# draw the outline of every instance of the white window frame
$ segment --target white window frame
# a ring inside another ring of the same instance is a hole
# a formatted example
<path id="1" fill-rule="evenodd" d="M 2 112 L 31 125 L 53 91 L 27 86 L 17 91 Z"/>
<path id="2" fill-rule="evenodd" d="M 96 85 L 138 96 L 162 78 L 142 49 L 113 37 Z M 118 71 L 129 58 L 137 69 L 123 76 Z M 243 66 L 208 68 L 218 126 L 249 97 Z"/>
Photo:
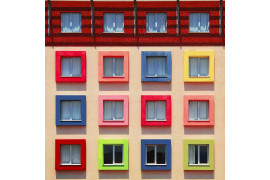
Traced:
<path id="1" fill-rule="evenodd" d="M 103 106 L 104 106 L 106 101 L 112 101 L 113 103 L 113 119 L 111 120 L 105 120 L 104 118 L 104 114 L 103 117 L 103 121 L 124 121 L 124 101 L 121 100 L 117 101 L 119 100 L 104 100 Z M 116 119 L 115 116 L 115 102 L 120 102 L 118 101 L 122 102 L 123 104 L 123 119 Z M 102 109 L 104 110 L 103 115 L 105 112 L 105 107 Z"/>
<path id="2" fill-rule="evenodd" d="M 161 12 L 157 13 L 146 13 L 146 29 L 146 33 L 167 33 L 167 19 L 168 21 L 167 17 L 167 13 L 165 12 Z M 165 14 L 166 16 L 166 25 L 165 23 L 166 31 L 164 32 L 157 32 L 157 30 L 154 32 L 150 32 L 148 31 L 149 27 L 149 22 L 147 20 L 149 20 L 148 15 L 149 14 L 155 14 L 155 28 L 157 28 L 157 14 Z"/>
<path id="3" fill-rule="evenodd" d="M 69 76 L 62 76 L 62 58 L 68 58 L 69 60 L 69 70 L 71 73 L 72 67 L 72 63 L 73 59 L 71 58 L 80 58 L 80 67 L 82 62 L 81 61 L 81 57 L 61 57 L 61 77 L 79 77 L 77 78 L 81 77 L 81 73 L 82 74 L 80 71 L 80 76 L 73 76 L 70 72 Z"/>
<path id="4" fill-rule="evenodd" d="M 103 62 L 103 73 L 103 77 L 124 77 L 124 59 L 125 58 L 121 57 L 118 58 L 122 58 L 123 64 L 123 72 L 122 76 L 116 76 L 115 71 L 116 71 L 115 67 L 116 69 L 116 65 L 115 58 L 117 57 L 104 57 L 103 61 L 104 61 L 105 61 L 105 58 L 112 58 L 113 60 L 113 68 L 112 66 L 113 70 L 113 76 L 106 76 L 104 75 L 105 73 L 105 63 Z"/>
<path id="5" fill-rule="evenodd" d="M 66 122 L 79 122 L 83 120 L 74 120 L 73 121 L 72 116 L 70 116 L 70 119 L 59 119 L 61 120 L 59 121 Z M 81 104 L 81 100 L 61 100 L 60 102 L 60 106 L 63 105 L 61 103 L 61 102 L 66 101 L 71 101 L 69 102 L 76 101 L 80 101 Z M 69 106 L 69 112 L 71 115 L 72 110 L 72 103 L 70 103 Z M 81 108 L 80 111 L 81 116 L 82 116 L 81 112 L 82 112 Z M 60 108 L 60 112 L 61 110 L 61 106 Z M 60 114 L 60 118 L 61 118 L 61 116 Z M 61 114 L 61 111 L 60 113 Z"/>
<path id="6" fill-rule="evenodd" d="M 150 77 L 151 78 L 152 77 L 157 78 L 155 77 L 162 78 L 166 78 L 167 76 L 167 58 L 166 56 L 146 56 L 146 67 L 147 65 L 146 70 L 146 77 Z M 157 73 L 157 59 L 155 59 L 155 68 L 154 66 L 155 70 L 155 75 L 153 76 L 147 75 L 148 73 L 148 57 L 156 57 L 154 58 L 159 57 L 165 57 L 165 73 L 166 75 L 164 76 L 158 76 Z"/>
<path id="7" fill-rule="evenodd" d="M 109 166 L 112 165 L 124 165 L 124 162 L 123 164 L 124 160 L 124 146 L 121 144 L 103 144 L 103 165 Z M 105 161 L 104 154 L 104 145 L 112 145 L 113 147 L 113 163 L 111 164 L 105 164 L 104 159 Z M 122 148 L 122 163 L 115 163 L 115 146 L 121 146 Z"/>
<path id="8" fill-rule="evenodd" d="M 146 151 L 145 165 L 167 165 L 167 158 L 166 157 L 167 153 L 166 150 L 167 152 L 166 145 L 167 144 L 147 144 L 146 146 L 146 150 L 145 153 Z M 165 164 L 157 164 L 157 147 L 158 145 L 162 145 L 165 146 Z M 150 146 L 154 146 L 155 148 L 154 149 L 155 151 L 154 156 L 154 161 L 156 162 L 152 163 L 147 163 L 147 147 Z"/>
<path id="9" fill-rule="evenodd" d="M 189 121 L 209 121 L 209 101 L 205 100 L 207 101 L 202 100 L 204 101 L 194 101 L 197 102 L 197 113 L 198 119 L 193 120 L 189 120 L 191 119 L 189 118 L 188 117 Z M 200 111 L 200 102 L 207 102 L 208 104 L 207 108 L 208 112 L 208 114 L 207 112 L 208 118 L 206 119 L 200 119 L 200 115 L 199 117 Z M 188 106 L 190 109 L 190 102 L 191 102 L 193 101 L 189 101 L 189 106 Z M 189 113 L 189 108 L 188 111 Z"/>
<path id="10" fill-rule="evenodd" d="M 193 12 L 195 13 L 189 13 L 189 18 L 190 16 L 190 14 L 199 14 L 199 19 L 198 23 L 199 29 L 197 32 L 190 32 L 190 23 L 189 26 L 189 33 L 210 33 L 210 13 L 207 12 L 203 13 L 199 13 L 195 12 L 197 13 Z M 208 14 L 209 16 L 208 27 L 208 31 L 206 32 L 200 32 L 200 27 L 201 29 L 200 23 L 201 25 L 200 21 L 201 23 L 200 19 L 201 21 L 201 14 Z"/>
<path id="11" fill-rule="evenodd" d="M 205 144 L 189 144 L 192 145 L 198 146 L 198 164 L 188 164 L 192 166 L 193 165 L 197 166 L 200 165 L 204 166 L 205 165 L 209 165 L 209 145 Z M 206 146 L 207 148 L 207 163 L 200 163 L 200 146 Z"/>
<path id="12" fill-rule="evenodd" d="M 62 163 L 61 161 L 61 165 L 70 165 L 74 166 L 81 165 L 81 163 L 78 164 L 73 164 L 71 163 L 72 155 L 72 145 L 79 145 L 81 149 L 81 145 L 79 144 L 61 144 L 64 145 L 69 145 L 70 147 L 70 162 L 68 163 Z M 60 152 L 61 152 L 61 148 L 60 147 Z M 61 155 L 60 153 L 60 158 L 61 156 Z M 81 158 L 80 161 L 81 162 Z M 81 151 L 80 152 L 81 154 Z"/>
<path id="13" fill-rule="evenodd" d="M 157 102 L 162 101 L 164 100 L 159 100 L 155 101 L 151 100 L 148 101 L 147 99 L 146 104 L 146 121 L 155 121 L 153 122 L 160 121 L 167 121 L 166 116 L 167 118 L 167 102 L 165 99 L 164 102 L 166 103 L 165 114 L 165 119 L 163 120 L 158 120 L 157 117 Z M 147 119 L 147 107 L 148 109 L 147 103 L 150 102 L 155 102 L 155 119 Z"/>
<path id="14" fill-rule="evenodd" d="M 190 57 L 189 60 L 189 77 L 209 77 L 209 57 Z M 200 73 L 200 65 L 201 67 L 200 59 L 202 58 L 208 58 L 208 76 L 201 76 Z M 191 67 L 190 58 L 199 58 L 197 59 L 198 63 L 197 69 L 198 73 L 197 76 L 191 76 L 190 72 L 191 74 Z"/>
<path id="15" fill-rule="evenodd" d="M 104 13 L 104 14 L 108 14 L 116 16 L 116 14 L 120 14 L 123 15 L 123 31 L 121 32 L 116 32 L 116 22 L 113 22 L 113 28 L 114 28 L 113 32 L 106 32 L 105 29 L 105 22 L 104 24 L 105 20 L 105 16 L 103 15 L 103 33 L 124 33 L 124 28 L 125 30 L 124 26 L 125 28 L 124 24 L 124 20 L 125 22 L 124 17 L 124 13 L 118 12 L 120 13 L 115 13 L 107 12 L 109 13 Z M 116 21 L 116 18 L 115 19 Z"/>

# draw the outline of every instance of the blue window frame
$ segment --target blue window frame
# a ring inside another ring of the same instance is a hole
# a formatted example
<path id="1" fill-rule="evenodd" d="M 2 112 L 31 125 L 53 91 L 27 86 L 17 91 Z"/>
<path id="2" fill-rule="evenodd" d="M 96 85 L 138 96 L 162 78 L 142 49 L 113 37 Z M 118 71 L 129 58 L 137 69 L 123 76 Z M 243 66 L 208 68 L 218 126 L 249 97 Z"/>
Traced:
<path id="1" fill-rule="evenodd" d="M 86 125 L 86 96 L 78 95 L 56 95 L 56 126 L 71 126 Z"/>
<path id="2" fill-rule="evenodd" d="M 209 13 L 189 13 L 189 32 L 209 32 Z"/>
<path id="3" fill-rule="evenodd" d="M 141 142 L 141 170 L 171 170 L 171 140 L 169 139 L 142 139 Z"/>
<path id="4" fill-rule="evenodd" d="M 141 81 L 146 82 L 170 82 L 171 80 L 171 52 L 169 51 L 142 51 L 141 58 Z"/>

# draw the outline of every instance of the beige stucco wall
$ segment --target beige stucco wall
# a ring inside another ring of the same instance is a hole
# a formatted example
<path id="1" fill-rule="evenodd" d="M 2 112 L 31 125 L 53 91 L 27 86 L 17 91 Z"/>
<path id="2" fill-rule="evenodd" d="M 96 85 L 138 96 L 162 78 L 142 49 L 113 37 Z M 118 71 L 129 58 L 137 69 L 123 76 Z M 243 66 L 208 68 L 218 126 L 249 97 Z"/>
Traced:
<path id="1" fill-rule="evenodd" d="M 46 74 L 45 111 L 46 115 L 45 119 L 46 131 L 46 163 L 45 168 L 46 180 L 65 179 L 85 179 L 89 180 L 106 179 L 130 179 L 134 180 L 149 179 L 171 179 L 175 180 L 192 179 L 206 179 L 225 180 L 225 69 L 225 51 L 224 47 L 46 47 L 45 68 Z M 215 95 L 215 126 L 212 128 L 183 128 L 183 95 Z M 215 52 L 215 83 L 195 83 L 187 84 L 183 82 L 183 54 L 185 50 L 206 50 Z M 64 51 L 86 51 L 87 63 L 87 82 L 82 84 L 55 83 L 55 51 Z M 215 139 L 215 171 L 183 171 L 183 139 Z M 86 95 L 87 111 L 87 125 L 83 127 L 56 127 L 55 122 L 55 95 Z M 141 166 L 140 139 L 171 139 L 172 145 L 172 171 L 141 171 Z M 98 171 L 98 140 L 103 138 L 114 139 L 129 139 L 129 171 Z M 102 84 L 98 82 L 98 51 L 129 51 L 129 83 L 110 83 Z M 86 139 L 86 171 L 55 171 L 55 139 L 78 139 L 80 138 Z M 129 95 L 129 127 L 98 127 L 98 95 Z M 141 127 L 141 95 L 171 95 L 172 99 L 172 123 L 171 127 Z M 141 82 L 141 51 L 171 51 L 172 55 L 172 79 L 171 83 L 145 83 Z"/>

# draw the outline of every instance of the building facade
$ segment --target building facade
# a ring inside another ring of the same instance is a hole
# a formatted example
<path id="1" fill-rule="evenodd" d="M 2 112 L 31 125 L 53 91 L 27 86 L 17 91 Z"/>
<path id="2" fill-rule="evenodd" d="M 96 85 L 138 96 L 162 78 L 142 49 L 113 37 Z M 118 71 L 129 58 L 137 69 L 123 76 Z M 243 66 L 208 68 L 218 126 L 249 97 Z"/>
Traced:
<path id="1" fill-rule="evenodd" d="M 127 0 L 118 1 L 90 0 L 46 0 L 45 5 L 45 106 L 45 130 L 46 134 L 45 167 L 46 180 L 65 179 L 85 179 L 89 180 L 106 179 L 130 179 L 134 180 L 149 179 L 206 179 L 225 180 L 225 0 L 179 0 L 175 1 Z"/>

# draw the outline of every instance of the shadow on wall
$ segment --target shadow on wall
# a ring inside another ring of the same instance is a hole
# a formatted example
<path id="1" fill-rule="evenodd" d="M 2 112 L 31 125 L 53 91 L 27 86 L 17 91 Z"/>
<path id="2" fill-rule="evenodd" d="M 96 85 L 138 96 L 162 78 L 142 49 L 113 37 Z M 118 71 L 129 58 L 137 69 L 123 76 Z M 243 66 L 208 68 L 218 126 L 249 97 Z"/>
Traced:
<path id="1" fill-rule="evenodd" d="M 214 91 L 214 83 L 202 83 L 198 82 L 196 83 L 186 83 L 188 82 L 184 83 L 184 90 L 187 91 Z"/>
<path id="2" fill-rule="evenodd" d="M 169 170 L 157 170 L 159 171 L 153 170 L 154 171 L 150 170 L 146 170 L 148 171 L 142 171 L 142 179 L 171 179 L 171 171 Z"/>
<path id="3" fill-rule="evenodd" d="M 129 134 L 129 126 L 123 126 L 125 127 L 118 126 L 120 127 L 114 126 L 114 127 L 112 126 L 108 127 L 102 126 L 104 127 L 100 126 L 99 129 L 99 134 Z"/>
<path id="4" fill-rule="evenodd" d="M 99 83 L 99 91 L 129 91 L 129 83 Z"/>
<path id="5" fill-rule="evenodd" d="M 127 170 L 112 170 L 114 171 L 108 170 L 101 170 L 103 171 L 99 171 L 99 179 L 129 179 L 129 171 Z"/>
<path id="6" fill-rule="evenodd" d="M 142 91 L 171 91 L 171 83 L 169 82 L 142 82 Z"/>
<path id="7" fill-rule="evenodd" d="M 184 134 L 187 135 L 194 135 L 207 134 L 211 135 L 214 134 L 214 127 L 185 127 L 184 130 Z"/>
<path id="8" fill-rule="evenodd" d="M 204 171 L 195 170 L 197 171 L 184 171 L 184 179 L 214 179 L 214 171 L 208 171 L 202 170 Z"/>
<path id="9" fill-rule="evenodd" d="M 75 82 L 77 83 L 73 82 L 65 82 L 63 83 L 56 83 L 56 90 L 59 91 L 84 91 L 88 90 L 86 88 L 86 84 L 85 82 L 81 83 Z"/>
<path id="10" fill-rule="evenodd" d="M 56 133 L 59 135 L 64 134 L 68 134 L 72 135 L 77 134 L 86 134 L 86 126 L 57 126 L 56 129 Z"/>
<path id="11" fill-rule="evenodd" d="M 156 126 L 142 126 L 141 129 L 142 134 L 171 134 L 171 126 L 160 126 L 162 127 Z"/>
<path id="12" fill-rule="evenodd" d="M 85 170 L 83 171 L 56 171 L 56 179 L 86 179 L 86 172 Z"/>

